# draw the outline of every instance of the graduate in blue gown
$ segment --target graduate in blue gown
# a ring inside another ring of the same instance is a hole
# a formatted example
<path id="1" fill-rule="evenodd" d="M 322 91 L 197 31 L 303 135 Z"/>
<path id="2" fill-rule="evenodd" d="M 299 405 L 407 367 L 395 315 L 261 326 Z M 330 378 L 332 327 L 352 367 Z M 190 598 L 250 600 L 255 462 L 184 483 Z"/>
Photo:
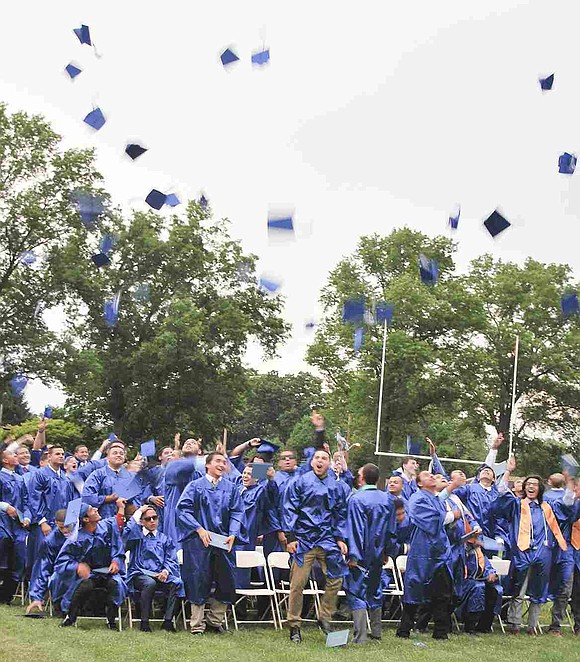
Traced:
<path id="1" fill-rule="evenodd" d="M 416 475 L 419 468 L 419 464 L 415 458 L 408 456 L 403 458 L 401 467 L 393 471 L 393 475 L 399 475 L 403 481 L 403 496 L 407 501 L 418 489 L 416 479 Z"/>
<path id="2" fill-rule="evenodd" d="M 18 465 L 18 458 L 15 451 L 6 449 L 0 453 L 2 467 L 0 471 L 0 578 L 2 582 L 0 589 L 0 604 L 10 604 L 19 582 L 23 580 L 25 571 L 27 531 L 31 521 L 31 515 L 28 505 L 28 497 L 24 479 L 14 471 Z"/>
<path id="3" fill-rule="evenodd" d="M 29 506 L 32 520 L 27 548 L 28 566 L 31 570 L 38 555 L 43 538 L 48 535 L 55 527 L 55 515 L 58 510 L 66 508 L 71 497 L 70 484 L 62 468 L 64 461 L 64 448 L 57 446 L 52 446 L 48 452 L 48 464 L 34 473 L 29 485 Z"/>
<path id="4" fill-rule="evenodd" d="M 575 491 L 576 500 L 574 508 L 571 538 L 571 545 L 573 549 L 574 568 L 573 573 L 573 585 L 571 597 L 571 608 L 574 621 L 574 632 L 576 635 L 580 634 L 580 479 L 576 478 Z"/>
<path id="5" fill-rule="evenodd" d="M 201 634 L 208 630 L 222 632 L 227 605 L 235 602 L 235 557 L 232 549 L 235 542 L 247 543 L 243 537 L 244 509 L 238 489 L 234 483 L 224 478 L 227 461 L 226 456 L 219 452 L 212 452 L 206 458 L 206 475 L 188 484 L 177 504 L 177 528 L 183 551 L 183 575 L 187 600 L 191 603 L 191 630 L 193 634 Z M 224 536 L 226 549 L 212 545 L 212 533 Z M 204 622 L 204 605 L 208 602 L 211 607 Z M 215 590 L 210 600 L 211 588 L 215 585 Z"/>
<path id="6" fill-rule="evenodd" d="M 434 626 L 433 639 L 447 639 L 451 628 L 450 616 L 453 597 L 452 577 L 453 573 L 452 555 L 446 527 L 461 516 L 458 510 L 447 511 L 443 502 L 437 495 L 436 479 L 430 472 L 424 471 L 417 476 L 418 492 L 411 497 L 408 506 L 408 514 L 412 526 L 406 570 L 404 579 L 403 614 L 397 633 L 398 637 L 408 638 L 414 625 L 418 607 L 429 603 L 433 614 Z"/>
<path id="7" fill-rule="evenodd" d="M 349 553 L 349 572 L 344 581 L 348 604 L 352 610 L 354 626 L 353 642 L 361 644 L 367 641 L 367 609 L 371 628 L 370 637 L 378 641 L 382 637 L 381 615 L 383 598 L 381 581 L 383 565 L 388 557 L 395 555 L 396 541 L 396 526 L 394 498 L 377 488 L 379 469 L 375 464 L 366 464 L 358 470 L 358 481 L 359 489 L 348 501 L 347 525 L 348 529 L 347 542 Z"/>
<path id="8" fill-rule="evenodd" d="M 152 602 L 155 593 L 163 593 L 167 599 L 162 629 L 171 632 L 175 631 L 173 620 L 177 599 L 184 596 L 183 583 L 181 579 L 176 547 L 170 539 L 158 529 L 158 514 L 153 506 L 144 505 L 137 510 L 123 531 L 122 538 L 126 549 L 129 553 L 129 561 L 127 571 L 127 582 L 130 592 L 138 594 L 140 607 L 140 631 L 151 632 L 149 621 Z"/>
<path id="9" fill-rule="evenodd" d="M 522 622 L 523 597 L 527 595 L 530 601 L 528 616 L 528 631 L 532 635 L 538 626 L 541 605 L 547 602 L 551 563 L 557 545 L 564 551 L 567 546 L 551 507 L 543 501 L 543 482 L 540 476 L 528 476 L 523 483 L 525 498 L 518 499 L 509 489 L 508 483 L 510 474 L 515 468 L 515 458 L 508 459 L 508 468 L 499 484 L 500 494 L 496 507 L 497 513 L 509 522 L 510 545 L 512 550 L 512 588 L 510 592 L 514 597 L 510 603 L 508 613 L 508 621 L 512 632 L 518 632 Z"/>
<path id="10" fill-rule="evenodd" d="M 72 536 L 64 544 L 56 559 L 54 571 L 62 583 L 64 592 L 61 602 L 61 608 L 67 614 L 60 626 L 65 627 L 74 625 L 84 605 L 93 591 L 98 588 L 106 590 L 106 615 L 108 628 L 114 630 L 118 607 L 126 597 L 127 589 L 124 579 L 125 567 L 125 554 L 116 518 L 102 519 L 97 508 L 82 502 L 79 518 L 80 526 L 75 540 Z"/>
<path id="11" fill-rule="evenodd" d="M 158 522 L 158 530 L 164 531 L 165 510 L 165 474 L 168 464 L 172 461 L 173 451 L 172 447 L 166 446 L 161 449 L 158 455 L 159 464 L 152 466 L 147 466 L 138 473 L 139 478 L 148 489 L 143 492 L 142 499 L 143 503 L 152 505 L 156 508 L 159 519 Z"/>
<path id="12" fill-rule="evenodd" d="M 47 593 L 50 584 L 50 593 L 53 604 L 59 605 L 65 590 L 66 590 L 58 575 L 53 575 L 55 562 L 58 555 L 65 541 L 70 537 L 71 533 L 64 523 L 66 511 L 62 509 L 55 513 L 55 527 L 51 533 L 43 539 L 39 555 L 35 561 L 32 570 L 29 590 L 31 602 L 26 611 L 26 615 L 37 612 L 42 612 Z"/>

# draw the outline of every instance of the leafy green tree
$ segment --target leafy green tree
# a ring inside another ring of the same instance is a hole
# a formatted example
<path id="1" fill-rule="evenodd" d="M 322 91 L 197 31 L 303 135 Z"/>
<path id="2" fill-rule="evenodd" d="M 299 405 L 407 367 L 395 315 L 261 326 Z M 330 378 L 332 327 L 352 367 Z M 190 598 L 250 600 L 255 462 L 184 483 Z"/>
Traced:
<path id="1" fill-rule="evenodd" d="M 167 220 L 156 214 L 135 212 L 127 221 L 114 213 L 101 224 L 101 232 L 115 237 L 110 266 L 97 270 L 89 257 L 98 250 L 98 238 L 77 231 L 60 250 L 62 268 L 57 274 L 65 289 L 65 331 L 62 339 L 65 357 L 58 367 L 58 377 L 68 393 L 67 408 L 74 419 L 96 429 L 113 426 L 116 433 L 129 442 L 149 437 L 165 442 L 172 440 L 175 430 L 185 431 L 211 439 L 234 418 L 246 388 L 246 371 L 242 363 L 249 338 L 255 338 L 270 355 L 288 330 L 280 316 L 281 300 L 260 291 L 254 273 L 256 256 L 244 254 L 239 244 L 228 236 L 228 221 L 211 222 L 211 211 L 191 202 L 181 215 L 174 214 Z M 120 293 L 118 321 L 112 328 L 104 321 L 103 302 Z"/>
<path id="2" fill-rule="evenodd" d="M 51 419 L 46 431 L 46 442 L 50 445 L 60 445 L 67 451 L 72 452 L 75 446 L 81 443 L 86 443 L 83 437 L 81 429 L 74 423 L 60 419 Z M 0 430 L 0 442 L 10 435 L 17 438 L 26 435 L 31 435 L 34 439 L 40 419 L 34 418 L 25 421 L 18 425 L 10 426 L 9 428 Z"/>

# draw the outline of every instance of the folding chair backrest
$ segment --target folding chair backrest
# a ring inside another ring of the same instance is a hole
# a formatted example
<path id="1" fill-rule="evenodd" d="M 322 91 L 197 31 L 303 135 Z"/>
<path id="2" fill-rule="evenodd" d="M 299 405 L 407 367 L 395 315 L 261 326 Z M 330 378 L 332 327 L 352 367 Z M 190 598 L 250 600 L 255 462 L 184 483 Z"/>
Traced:
<path id="1" fill-rule="evenodd" d="M 177 552 L 177 557 L 178 563 L 179 565 L 183 565 L 183 551 L 182 549 L 178 549 Z"/>
<path id="2" fill-rule="evenodd" d="M 505 576 L 509 575 L 510 569 L 510 560 L 495 558 L 497 557 L 493 557 L 490 561 L 492 565 L 498 576 Z"/>
<path id="3" fill-rule="evenodd" d="M 401 555 L 396 558 L 396 566 L 400 573 L 404 573 L 406 572 L 407 560 L 407 556 L 405 555 Z"/>
<path id="4" fill-rule="evenodd" d="M 272 552 L 267 556 L 268 564 L 271 568 L 286 569 L 286 571 L 289 567 L 290 556 L 288 552 Z"/>
<path id="5" fill-rule="evenodd" d="M 265 567 L 266 564 L 264 556 L 260 553 L 256 551 L 236 551 L 236 566 L 239 568 L 248 568 Z"/>

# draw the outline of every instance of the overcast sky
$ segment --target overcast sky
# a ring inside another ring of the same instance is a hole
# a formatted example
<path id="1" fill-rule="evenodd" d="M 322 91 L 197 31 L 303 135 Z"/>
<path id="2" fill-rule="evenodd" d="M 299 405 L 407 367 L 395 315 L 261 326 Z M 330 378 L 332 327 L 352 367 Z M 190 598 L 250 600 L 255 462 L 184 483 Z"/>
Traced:
<path id="1" fill-rule="evenodd" d="M 318 316 L 318 294 L 331 268 L 354 248 L 360 235 L 408 225 L 431 235 L 447 232 L 447 215 L 458 202 L 462 208 L 456 260 L 460 269 L 482 252 L 521 262 L 528 256 L 543 261 L 570 263 L 579 273 L 580 172 L 570 178 L 556 172 L 559 153 L 580 151 L 577 28 L 580 13 L 577 2 L 526 2 L 511 0 L 420 2 L 201 2 L 31 2 L 23 0 L 5 8 L 0 28 L 0 97 L 11 109 L 44 114 L 63 138 L 63 147 L 96 147 L 98 166 L 115 203 L 145 210 L 144 198 L 152 188 L 196 198 L 203 189 L 217 217 L 229 217 L 233 235 L 260 258 L 260 269 L 283 279 L 286 318 L 293 324 L 293 335 L 277 360 L 263 364 L 259 350 L 251 349 L 247 358 L 254 367 L 288 372 L 304 368 L 303 355 L 312 336 L 303 323 Z M 298 238 L 292 246 L 269 246 L 265 221 L 270 206 L 294 207 Z M 481 223 L 497 206 L 514 225 L 495 242 L 482 230 Z M 26 392 L 33 411 L 62 402 L 60 395 L 35 382 Z M 100 106 L 108 120 L 103 129 L 94 133 L 81 121 L 94 105 Z M 122 154 L 127 140 L 142 141 L 150 150 L 134 164 Z M 81 46 L 72 31 L 82 23 L 88 24 L 100 58 L 88 46 Z M 221 50 L 232 45 L 242 60 L 226 71 L 218 60 Z M 252 51 L 270 47 L 270 65 L 256 69 L 249 63 Z M 542 94 L 537 77 L 556 72 L 553 91 Z M 73 60 L 84 72 L 72 83 L 62 71 Z"/>

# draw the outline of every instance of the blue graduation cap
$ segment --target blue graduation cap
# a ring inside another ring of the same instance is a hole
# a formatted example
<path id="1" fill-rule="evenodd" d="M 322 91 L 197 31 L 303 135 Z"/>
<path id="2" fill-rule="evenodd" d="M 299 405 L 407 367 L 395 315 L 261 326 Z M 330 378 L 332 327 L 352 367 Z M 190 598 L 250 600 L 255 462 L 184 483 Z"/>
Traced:
<path id="1" fill-rule="evenodd" d="M 64 523 L 65 526 L 69 526 L 77 524 L 79 520 L 82 503 L 82 498 L 78 498 L 68 502 Z"/>
<path id="2" fill-rule="evenodd" d="M 305 328 L 310 330 L 314 329 L 317 325 L 318 324 L 314 321 L 312 320 L 305 323 Z"/>
<path id="3" fill-rule="evenodd" d="M 259 288 L 266 292 L 274 294 L 279 290 L 281 286 L 280 283 L 268 278 L 260 277 L 258 284 Z"/>
<path id="4" fill-rule="evenodd" d="M 128 501 L 132 500 L 140 496 L 143 488 L 140 482 L 136 476 L 132 476 L 130 479 L 118 481 L 114 486 L 114 490 L 117 496 Z"/>
<path id="5" fill-rule="evenodd" d="M 492 237 L 495 237 L 502 232 L 511 226 L 511 223 L 496 210 L 484 221 L 484 225 Z"/>
<path id="6" fill-rule="evenodd" d="M 104 266 L 108 266 L 111 262 L 110 258 L 105 254 L 101 252 L 94 255 L 91 258 L 95 265 L 99 268 Z"/>
<path id="7" fill-rule="evenodd" d="M 419 255 L 419 268 L 421 281 L 427 285 L 437 285 L 439 274 L 439 266 L 437 261 L 433 258 L 429 258 L 422 254 Z"/>
<path id="8" fill-rule="evenodd" d="M 362 346 L 364 338 L 364 327 L 357 327 L 354 332 L 354 349 L 355 353 L 359 352 Z"/>
<path id="9" fill-rule="evenodd" d="M 166 204 L 171 207 L 175 207 L 182 203 L 181 202 L 177 196 L 176 194 L 171 193 L 166 196 L 166 199 L 165 204 Z"/>
<path id="10" fill-rule="evenodd" d="M 155 189 L 152 189 L 144 201 L 151 207 L 156 210 L 160 210 L 166 202 L 167 196 L 161 192 Z"/>
<path id="11" fill-rule="evenodd" d="M 106 120 L 100 108 L 97 107 L 86 115 L 83 121 L 94 129 L 98 131 L 103 127 L 106 122 Z"/>
<path id="12" fill-rule="evenodd" d="M 71 80 L 74 80 L 82 71 L 82 69 L 72 63 L 68 63 L 70 64 L 66 65 L 65 70 L 69 76 Z"/>
<path id="13" fill-rule="evenodd" d="M 259 65 L 264 65 L 268 63 L 270 58 L 270 53 L 268 48 L 259 52 L 252 53 L 251 60 L 252 64 Z"/>
<path id="14" fill-rule="evenodd" d="M 12 392 L 15 397 L 17 397 L 22 394 L 26 386 L 28 381 L 27 377 L 21 374 L 17 374 L 9 380 L 10 387 Z"/>
<path id="15" fill-rule="evenodd" d="M 564 174 L 571 175 L 574 173 L 577 161 L 577 157 L 575 155 L 565 152 L 559 156 L 558 167 L 559 173 Z"/>
<path id="16" fill-rule="evenodd" d="M 198 202 L 198 203 L 203 210 L 206 210 L 208 206 L 209 202 L 207 198 L 202 194 L 199 199 Z"/>
<path id="17" fill-rule="evenodd" d="M 139 157 L 143 154 L 149 150 L 138 144 L 132 143 L 127 145 L 125 149 L 125 153 L 133 160 L 137 159 Z"/>
<path id="18" fill-rule="evenodd" d="M 422 440 L 413 439 L 411 435 L 407 435 L 406 440 L 406 447 L 408 455 L 421 455 L 422 451 Z"/>
<path id="19" fill-rule="evenodd" d="M 258 480 L 265 480 L 267 477 L 268 470 L 272 467 L 272 463 L 261 463 L 252 463 L 252 478 Z"/>
<path id="20" fill-rule="evenodd" d="M 156 446 L 155 441 L 156 440 L 152 439 L 145 442 L 141 443 L 140 450 L 140 455 L 143 457 L 155 457 L 156 453 Z"/>
<path id="21" fill-rule="evenodd" d="M 83 24 L 80 28 L 75 28 L 74 31 L 75 34 L 78 38 L 81 44 L 86 44 L 92 46 L 90 34 L 89 26 Z"/>
<path id="22" fill-rule="evenodd" d="M 289 231 L 293 232 L 293 220 L 291 216 L 287 217 L 268 217 L 267 224 L 268 230 L 274 230 Z"/>
<path id="23" fill-rule="evenodd" d="M 567 471 L 568 474 L 572 476 L 576 476 L 578 472 L 579 464 L 574 457 L 570 454 L 566 454 L 561 456 L 561 466 L 563 471 Z"/>
<path id="24" fill-rule="evenodd" d="M 222 64 L 224 68 L 239 60 L 239 58 L 231 49 L 227 48 L 227 49 L 223 51 L 220 57 Z"/>
<path id="25" fill-rule="evenodd" d="M 111 432 L 108 437 L 108 441 L 112 442 L 118 440 L 118 438 L 114 432 Z"/>
<path id="26" fill-rule="evenodd" d="M 580 305 L 577 292 L 572 292 L 567 294 L 566 294 L 561 297 L 561 309 L 564 316 L 566 318 L 572 315 L 580 313 Z"/>
<path id="27" fill-rule="evenodd" d="M 35 263 L 37 258 L 35 254 L 31 251 L 24 251 L 20 256 L 19 260 L 20 264 L 24 265 L 29 266 Z"/>
<path id="28" fill-rule="evenodd" d="M 102 253 L 106 255 L 111 251 L 114 246 L 115 242 L 115 238 L 111 235 L 104 235 L 100 242 L 100 248 Z"/>
<path id="29" fill-rule="evenodd" d="M 483 544 L 483 548 L 487 551 L 504 551 L 504 544 L 494 539 L 484 535 L 481 535 L 480 538 Z"/>
<path id="30" fill-rule="evenodd" d="M 552 74 L 544 78 L 539 78 L 539 83 L 541 87 L 541 89 L 547 91 L 547 90 L 551 90 L 554 82 L 554 74 Z"/>
<path id="31" fill-rule="evenodd" d="M 257 447 L 256 452 L 259 453 L 275 453 L 279 450 L 280 446 L 266 439 L 260 438 L 261 444 Z"/>
<path id="32" fill-rule="evenodd" d="M 460 208 L 458 208 L 456 214 L 453 215 L 453 214 L 449 216 L 449 226 L 453 229 L 457 229 L 458 227 L 459 220 L 460 216 Z"/>
<path id="33" fill-rule="evenodd" d="M 350 632 L 349 630 L 341 630 L 343 631 L 328 632 L 326 638 L 326 647 L 334 647 L 347 646 Z"/>
<path id="34" fill-rule="evenodd" d="M 365 302 L 363 298 L 358 298 L 356 299 L 348 299 L 344 302 L 342 312 L 342 321 L 345 322 L 361 323 L 364 319 L 365 307 Z"/>
<path id="35" fill-rule="evenodd" d="M 51 419 L 53 415 L 53 411 L 52 406 L 48 405 L 44 408 L 43 417 L 46 419 Z"/>
<path id="36" fill-rule="evenodd" d="M 376 322 L 384 323 L 385 322 L 389 325 L 392 323 L 394 307 L 393 305 L 383 301 L 381 301 L 376 303 L 375 310 L 375 316 Z"/>
<path id="37" fill-rule="evenodd" d="M 120 294 L 116 294 L 112 299 L 105 301 L 104 306 L 104 315 L 105 323 L 111 328 L 115 326 L 118 320 L 119 303 L 120 299 Z"/>
<path id="38" fill-rule="evenodd" d="M 99 215 L 103 214 L 104 210 L 104 205 L 101 197 L 96 195 L 86 193 L 82 191 L 75 191 L 71 194 L 71 198 L 77 207 L 83 223 L 87 229 L 91 229 L 95 221 Z"/>

